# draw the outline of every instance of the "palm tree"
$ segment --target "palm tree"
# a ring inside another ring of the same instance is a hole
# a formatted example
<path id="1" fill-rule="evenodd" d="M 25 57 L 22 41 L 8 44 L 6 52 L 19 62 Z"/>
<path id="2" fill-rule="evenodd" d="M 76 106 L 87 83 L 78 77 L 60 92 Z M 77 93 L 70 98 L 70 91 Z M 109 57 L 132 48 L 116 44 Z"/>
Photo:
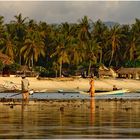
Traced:
<path id="1" fill-rule="evenodd" d="M 82 44 L 80 40 L 80 39 L 77 38 L 77 31 L 78 33 L 77 27 L 79 27 L 75 24 L 73 24 L 63 23 L 62 26 L 62 33 L 64 33 L 66 38 L 67 44 L 69 46 L 68 53 L 70 59 L 70 63 L 73 64 L 77 64 L 82 61 L 82 60 L 84 56 L 83 57 L 84 52 L 83 54 L 84 51 L 81 46 L 82 46 Z"/>
<path id="2" fill-rule="evenodd" d="M 75 33 L 77 29 L 75 25 L 76 24 L 69 24 L 66 22 L 67 23 L 62 23 L 59 27 L 58 25 L 58 29 L 56 29 L 54 38 L 55 42 L 55 46 L 56 46 L 55 50 L 52 54 L 51 57 L 55 57 L 57 60 L 58 65 L 59 63 L 59 75 L 61 78 L 62 72 L 62 68 L 64 63 L 66 63 L 70 65 L 71 64 L 77 62 L 75 61 L 79 61 L 79 58 L 76 58 L 76 54 L 80 53 L 76 51 L 77 49 L 77 39 Z M 76 59 L 78 60 L 75 60 Z"/>
<path id="3" fill-rule="evenodd" d="M 14 60 L 16 55 L 15 54 L 16 48 L 14 40 L 14 28 L 13 24 L 6 24 L 4 29 L 2 41 L 3 42 L 1 47 L 1 51 L 10 57 L 13 62 Z"/>
<path id="4" fill-rule="evenodd" d="M 140 19 L 137 19 L 136 17 L 135 22 L 136 23 L 132 24 L 132 30 L 135 32 L 136 36 L 140 36 Z"/>
<path id="5" fill-rule="evenodd" d="M 77 65 L 84 60 L 85 56 L 85 50 L 81 47 L 82 45 L 80 41 L 76 38 L 75 37 L 75 42 L 71 45 L 69 53 L 70 58 L 71 62 L 70 60 L 71 64 L 76 65 Z"/>
<path id="6" fill-rule="evenodd" d="M 111 52 L 111 56 L 109 64 L 109 67 L 111 65 L 114 55 L 114 54 L 119 47 L 120 47 L 121 43 L 121 39 L 122 35 L 120 25 L 117 24 L 115 25 L 110 29 L 109 34 L 109 40 L 108 40 L 110 44 L 111 42 L 111 48 L 112 48 Z"/>
<path id="7" fill-rule="evenodd" d="M 21 56 L 23 56 L 24 57 L 25 63 L 32 67 L 33 67 L 34 63 L 34 61 L 37 62 L 39 57 L 39 56 L 43 55 L 41 56 L 45 56 L 44 45 L 44 41 L 41 37 L 40 33 L 37 31 L 32 31 L 28 32 L 28 33 L 26 37 L 24 45 L 21 49 L 20 52 Z"/>
<path id="8" fill-rule="evenodd" d="M 133 28 L 133 25 L 130 31 L 128 35 L 127 33 L 127 37 L 126 50 L 124 54 L 124 58 L 128 61 L 132 62 L 133 60 L 133 62 L 136 61 L 136 56 L 139 51 L 137 50 L 139 50 L 140 38 L 137 34 L 136 30 Z"/>
<path id="9" fill-rule="evenodd" d="M 20 36 L 22 34 L 21 30 L 24 28 L 25 22 L 28 18 L 28 17 L 23 18 L 21 13 L 18 15 L 13 16 L 16 18 L 14 19 L 16 20 L 10 21 L 16 25 L 16 30 L 18 35 Z M 20 35 L 20 33 L 21 33 L 21 34 Z"/>
<path id="10" fill-rule="evenodd" d="M 2 52 L 10 57 L 12 61 L 14 61 L 15 53 L 15 46 L 12 39 L 10 34 L 7 32 L 5 32 L 5 35 L 4 44 L 1 50 Z"/>
<path id="11" fill-rule="evenodd" d="M 49 35 L 52 31 L 51 25 L 50 27 L 46 22 L 40 22 L 38 26 L 40 33 L 44 39 L 48 36 L 49 36 Z"/>
<path id="12" fill-rule="evenodd" d="M 106 33 L 108 29 L 106 25 L 100 20 L 96 21 L 98 22 L 93 23 L 93 28 L 92 35 L 96 41 L 100 43 L 100 44 L 103 43 Z"/>
<path id="13" fill-rule="evenodd" d="M 1 50 L 2 52 L 10 57 L 13 62 L 15 57 L 15 52 L 16 48 L 14 42 L 14 31 L 13 24 L 5 24 L 5 27 L 3 24 L 3 30 L 1 36 L 2 34 L 1 38 L 2 36 L 1 41 Z M 1 24 L 2 24 L 2 20 L 0 23 Z"/>
<path id="14" fill-rule="evenodd" d="M 4 36 L 3 38 L 4 30 L 4 24 L 3 26 L 4 20 L 3 22 L 4 17 L 2 16 L 0 16 L 0 45 L 3 45 L 4 41 Z"/>
<path id="15" fill-rule="evenodd" d="M 90 37 L 90 31 L 89 33 L 90 28 L 90 24 L 89 21 L 90 21 L 87 16 L 84 16 L 84 18 L 80 20 L 79 21 L 79 39 L 83 42 L 87 41 Z"/>
<path id="16" fill-rule="evenodd" d="M 19 60 L 19 64 L 21 64 L 21 61 L 20 50 L 24 43 L 24 41 L 26 34 L 26 28 L 25 21 L 26 21 L 28 17 L 23 18 L 21 13 L 18 15 L 16 15 L 14 16 L 15 20 L 11 21 L 12 22 L 10 23 L 15 25 L 15 39 L 14 39 L 16 43 L 17 48 L 16 52 L 18 55 L 17 56 L 17 60 Z"/>
<path id="17" fill-rule="evenodd" d="M 50 56 L 52 57 L 56 57 L 56 60 L 59 65 L 59 75 L 61 78 L 62 74 L 62 69 L 63 63 L 69 63 L 68 51 L 68 47 L 66 42 L 65 41 L 66 39 L 64 34 L 58 34 L 58 37 L 57 35 L 55 39 L 56 45 L 56 49 L 52 55 Z"/>
<path id="18" fill-rule="evenodd" d="M 3 33 L 4 29 L 4 24 L 3 26 L 4 21 L 4 17 L 2 16 L 0 16 L 0 38 L 2 33 Z"/>
<path id="19" fill-rule="evenodd" d="M 93 31 L 91 33 L 92 39 L 96 40 L 97 44 L 99 45 L 101 50 L 102 50 L 102 53 L 99 53 L 103 55 L 103 56 L 100 56 L 100 63 L 103 63 L 101 62 L 106 60 L 101 58 L 104 58 L 104 53 L 105 55 L 106 49 L 107 39 L 107 35 L 108 29 L 106 25 L 100 20 L 96 21 L 98 22 L 93 23 Z"/>
<path id="20" fill-rule="evenodd" d="M 102 53 L 102 49 L 101 48 L 95 40 L 91 40 L 87 41 L 87 46 L 85 52 L 86 50 L 85 56 L 86 54 L 85 58 L 86 56 L 87 62 L 89 62 L 88 72 L 88 76 L 91 72 L 91 68 L 92 64 L 96 64 L 99 58 L 99 64 L 101 61 Z"/>

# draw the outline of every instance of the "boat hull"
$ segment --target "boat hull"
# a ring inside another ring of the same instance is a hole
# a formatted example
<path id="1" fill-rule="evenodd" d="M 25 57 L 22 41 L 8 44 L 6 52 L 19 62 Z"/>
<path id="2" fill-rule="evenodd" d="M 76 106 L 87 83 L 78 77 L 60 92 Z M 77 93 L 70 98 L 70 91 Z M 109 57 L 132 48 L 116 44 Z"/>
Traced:
<path id="1" fill-rule="evenodd" d="M 101 92 L 95 93 L 95 96 L 99 96 L 108 95 L 121 95 L 130 91 L 127 90 L 125 89 L 123 90 L 118 90 L 105 92 Z M 80 94 L 84 94 L 89 95 L 89 92 L 86 92 L 80 91 Z"/>

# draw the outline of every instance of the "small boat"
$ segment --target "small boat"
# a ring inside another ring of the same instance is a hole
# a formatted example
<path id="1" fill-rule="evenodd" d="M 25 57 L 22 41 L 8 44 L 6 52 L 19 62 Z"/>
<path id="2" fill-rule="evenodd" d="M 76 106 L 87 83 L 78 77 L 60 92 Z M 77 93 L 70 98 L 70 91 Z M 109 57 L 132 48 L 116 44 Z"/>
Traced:
<path id="1" fill-rule="evenodd" d="M 128 93 L 130 91 L 126 89 L 121 89 L 119 90 L 110 91 L 100 92 L 95 92 L 95 96 L 109 95 L 121 95 L 125 93 Z M 80 94 L 85 94 L 89 95 L 89 92 L 80 91 Z"/>
<path id="2" fill-rule="evenodd" d="M 58 93 L 79 93 L 79 91 L 69 91 L 71 90 L 68 91 L 60 89 L 59 91 L 58 89 Z"/>

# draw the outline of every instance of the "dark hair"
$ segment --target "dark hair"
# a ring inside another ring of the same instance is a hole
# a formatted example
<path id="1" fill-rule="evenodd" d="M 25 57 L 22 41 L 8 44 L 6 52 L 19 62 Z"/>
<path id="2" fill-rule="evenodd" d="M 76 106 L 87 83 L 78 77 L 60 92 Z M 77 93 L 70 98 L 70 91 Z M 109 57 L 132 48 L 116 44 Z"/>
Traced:
<path id="1" fill-rule="evenodd" d="M 94 78 L 93 74 L 91 77 L 92 78 Z"/>

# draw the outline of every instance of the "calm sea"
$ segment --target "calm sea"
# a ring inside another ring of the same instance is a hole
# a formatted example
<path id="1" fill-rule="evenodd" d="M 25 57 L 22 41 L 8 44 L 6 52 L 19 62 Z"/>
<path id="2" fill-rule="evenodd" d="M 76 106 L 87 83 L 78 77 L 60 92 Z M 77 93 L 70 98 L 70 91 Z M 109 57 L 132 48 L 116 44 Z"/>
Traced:
<path id="1" fill-rule="evenodd" d="M 33 139 L 37 138 L 38 139 L 50 139 L 55 138 L 59 139 L 66 138 L 74 139 L 85 138 L 83 139 L 92 138 L 140 138 L 140 93 L 136 93 L 132 94 L 126 94 L 122 96 L 118 96 L 91 98 L 87 98 L 83 95 L 78 97 L 78 94 L 70 94 L 66 96 L 72 99 L 65 98 L 57 99 L 56 94 L 50 95 L 51 99 L 45 101 L 41 101 L 33 102 L 28 104 L 16 103 L 14 104 L 11 102 L 0 103 L 0 138 L 3 139 L 20 139 L 18 138 L 24 139 L 28 138 Z M 62 95 L 64 97 L 67 95 Z M 4 95 L 9 96 L 8 94 Z"/>

